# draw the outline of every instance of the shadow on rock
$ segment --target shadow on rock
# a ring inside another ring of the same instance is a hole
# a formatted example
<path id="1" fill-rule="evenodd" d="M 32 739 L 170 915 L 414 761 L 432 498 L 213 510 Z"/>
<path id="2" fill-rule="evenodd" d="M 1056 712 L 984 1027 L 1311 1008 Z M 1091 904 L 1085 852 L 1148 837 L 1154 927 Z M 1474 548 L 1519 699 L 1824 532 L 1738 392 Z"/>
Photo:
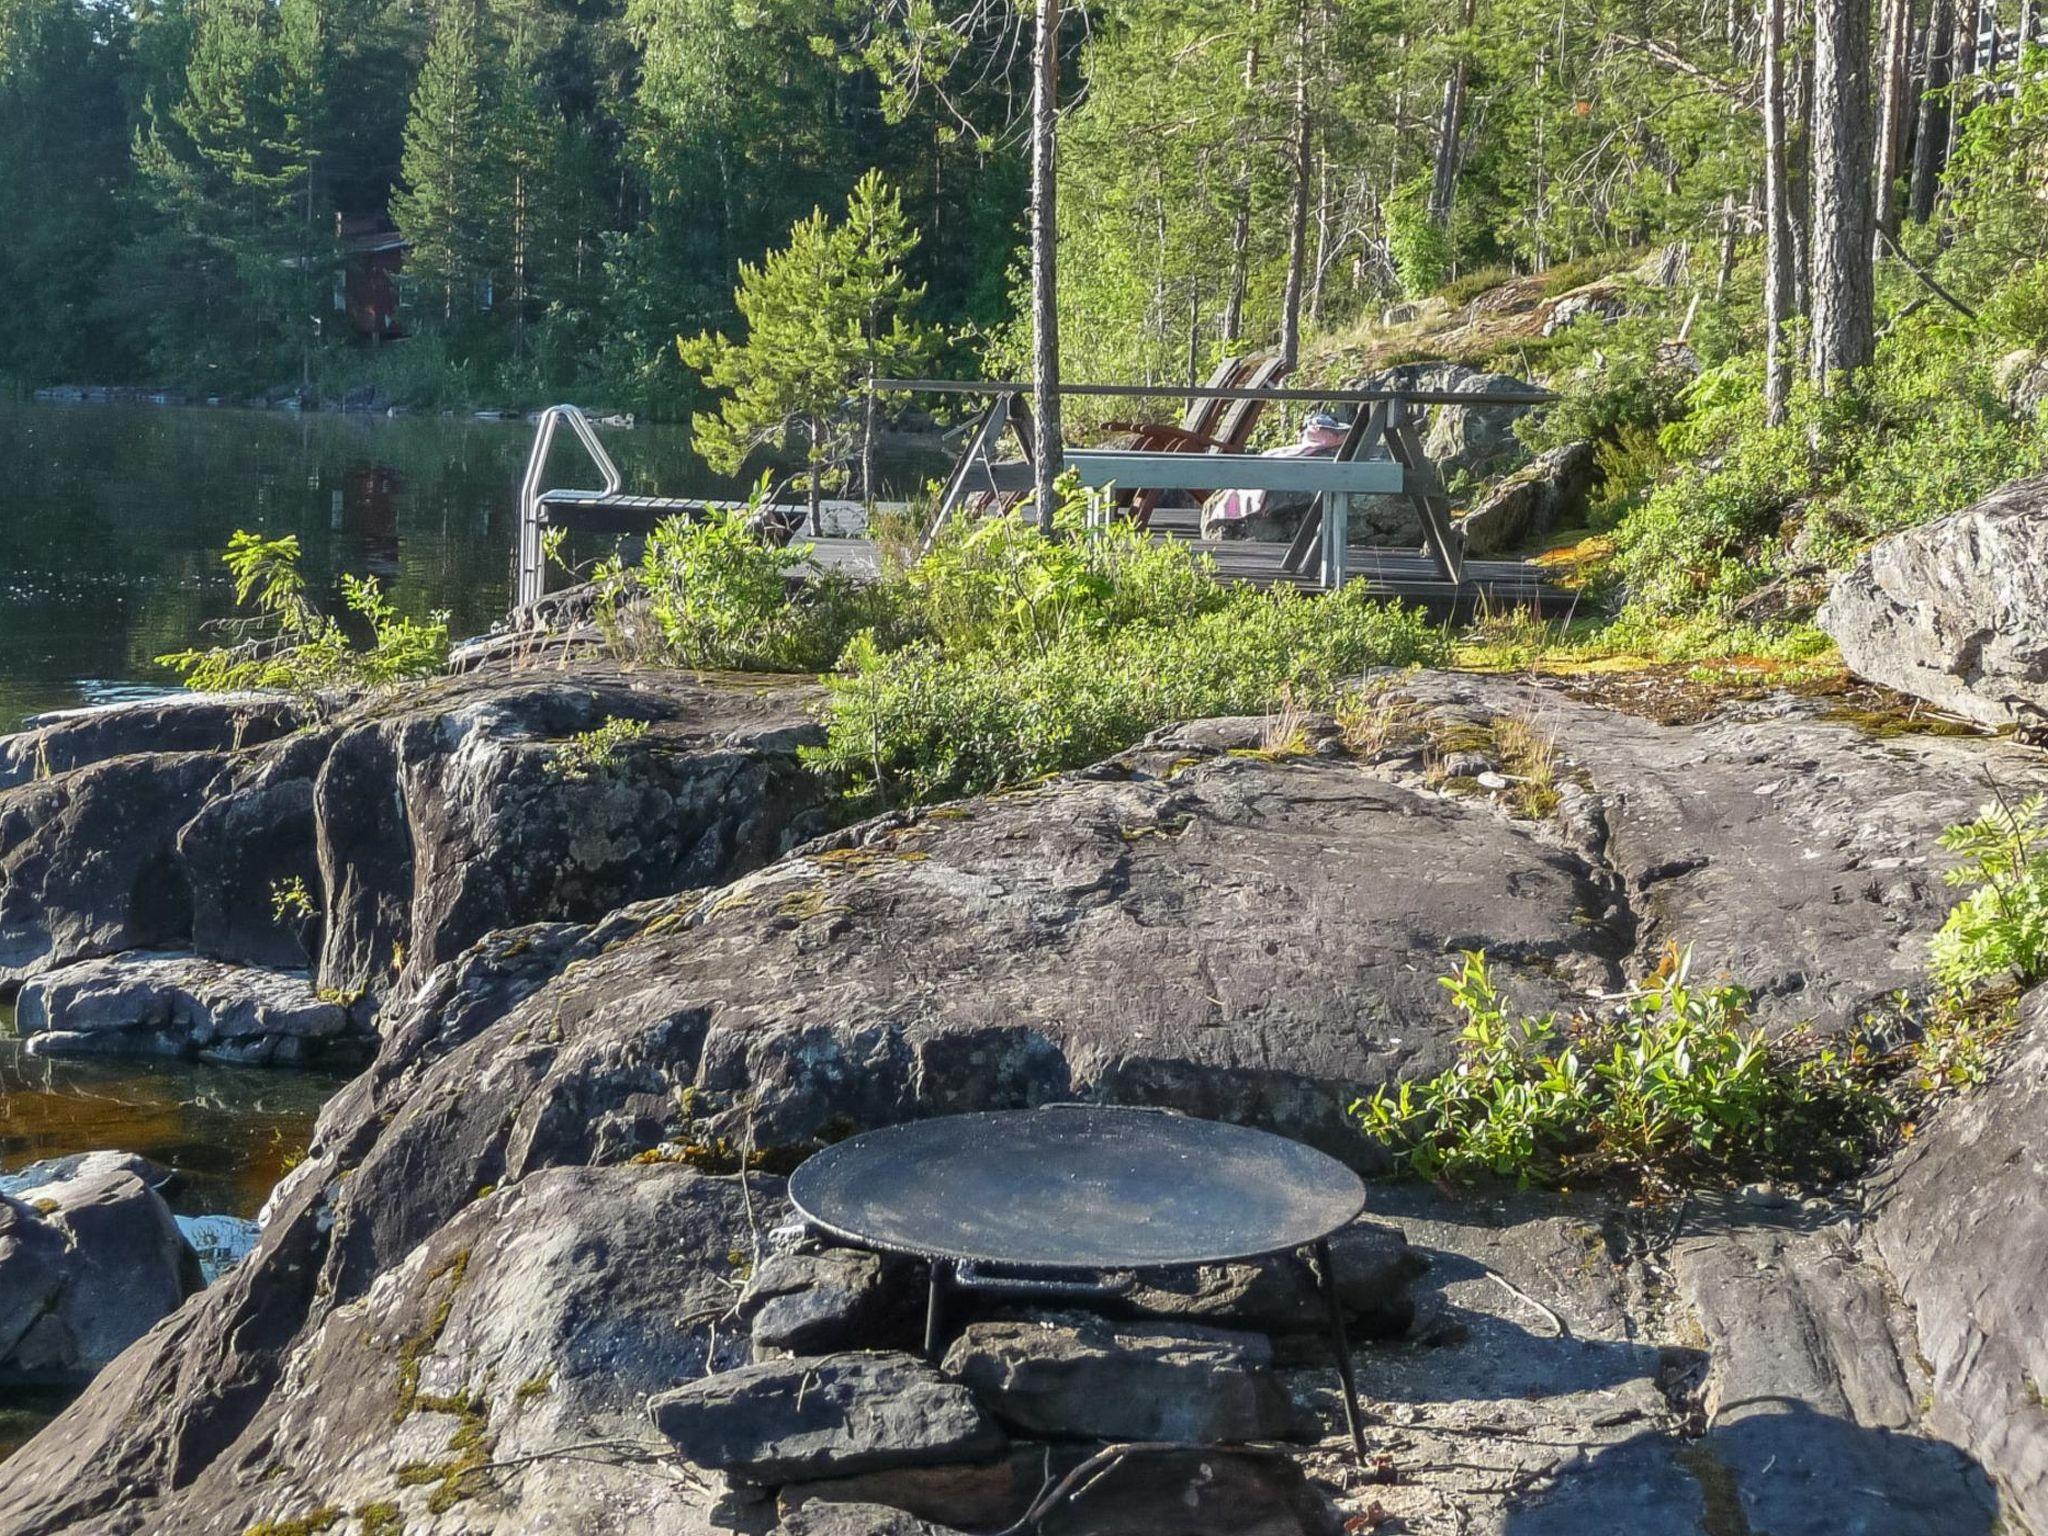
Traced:
<path id="1" fill-rule="evenodd" d="M 1576 1536 L 1588 1531 L 1627 1530 L 1649 1536 L 1975 1536 L 1989 1536 L 1997 1527 L 1996 1498 L 1982 1469 L 1958 1447 L 1922 1436 L 1859 1426 L 1786 1398 L 1762 1398 L 1724 1405 L 1716 1426 L 1694 1441 L 1663 1434 L 1639 1435 L 1562 1469 L 1550 1489 L 1509 1514 L 1506 1536 Z"/>

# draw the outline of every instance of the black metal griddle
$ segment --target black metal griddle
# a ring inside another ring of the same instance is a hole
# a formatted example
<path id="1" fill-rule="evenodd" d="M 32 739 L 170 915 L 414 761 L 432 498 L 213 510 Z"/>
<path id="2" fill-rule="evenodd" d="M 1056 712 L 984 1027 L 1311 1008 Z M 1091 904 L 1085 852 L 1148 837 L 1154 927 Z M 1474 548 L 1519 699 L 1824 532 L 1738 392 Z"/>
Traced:
<path id="1" fill-rule="evenodd" d="M 1306 1250 L 1312 1253 L 1343 1388 L 1348 1428 L 1361 1461 L 1365 1452 L 1353 1371 L 1327 1238 L 1362 1211 L 1365 1191 L 1357 1175 L 1325 1153 L 1256 1129 L 1143 1108 L 1056 1104 L 1035 1110 L 955 1115 L 891 1126 L 843 1141 L 805 1162 L 791 1177 L 788 1196 L 810 1225 L 860 1247 L 919 1256 L 930 1266 L 925 1350 L 937 1354 L 946 1286 L 1070 1293 L 1104 1289 L 1075 1277 L 1084 1273 L 1184 1268 Z"/>

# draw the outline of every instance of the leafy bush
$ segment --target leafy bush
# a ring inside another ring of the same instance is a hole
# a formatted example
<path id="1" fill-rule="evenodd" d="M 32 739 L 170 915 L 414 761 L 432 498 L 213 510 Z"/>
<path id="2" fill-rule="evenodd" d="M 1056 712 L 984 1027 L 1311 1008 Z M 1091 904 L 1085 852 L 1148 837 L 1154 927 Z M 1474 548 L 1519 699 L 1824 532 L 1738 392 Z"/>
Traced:
<path id="1" fill-rule="evenodd" d="M 2004 980 L 2024 987 L 2048 975 L 2048 796 L 2033 794 L 2015 804 L 2002 801 L 1983 807 L 1975 819 L 1946 829 L 1940 845 L 1962 861 L 1943 875 L 1949 884 L 1969 892 L 1951 911 L 1930 947 L 1930 971 L 1938 982 L 1963 992 Z"/>
<path id="2" fill-rule="evenodd" d="M 423 622 L 400 616 L 374 577 L 342 576 L 343 603 L 371 632 L 368 648 L 353 646 L 341 621 L 318 610 L 307 596 L 297 536 L 270 539 L 244 530 L 234 533 L 224 559 L 235 580 L 236 601 L 257 610 L 252 619 L 233 622 L 247 637 L 233 645 L 189 650 L 157 657 L 158 663 L 180 672 L 189 688 L 204 691 L 258 690 L 287 692 L 310 697 L 329 691 L 381 686 L 438 672 L 445 666 L 449 649 L 448 614 L 436 611 Z"/>
<path id="3" fill-rule="evenodd" d="M 1266 712 L 1290 696 L 1305 708 L 1332 702 L 1341 684 L 1370 665 L 1440 660 L 1446 650 L 1442 634 L 1416 611 L 1374 603 L 1354 587 L 1324 598 L 1217 588 L 1192 614 L 1151 616 L 1115 627 L 1073 615 L 1050 635 L 1035 629 L 1044 607 L 1014 616 L 1030 643 L 947 648 L 930 640 L 888 653 L 866 635 L 850 646 L 839 674 L 828 679 L 827 744 L 807 754 L 813 765 L 846 775 L 856 797 L 914 803 L 991 789 L 1095 761 L 1174 721 L 1211 715 Z"/>
<path id="4" fill-rule="evenodd" d="M 621 766 L 623 749 L 644 739 L 650 730 L 647 721 L 608 717 L 602 724 L 590 730 L 575 734 L 556 748 L 549 762 L 549 771 L 559 778 L 580 782 L 609 776 Z"/>
<path id="5" fill-rule="evenodd" d="M 813 553 L 810 544 L 772 545 L 751 528 L 766 494 L 765 480 L 748 505 L 709 509 L 699 517 L 666 519 L 650 534 L 640 564 L 629 569 L 611 561 L 597 571 L 599 628 L 617 632 L 620 609 L 630 595 L 644 603 L 653 631 L 653 659 L 708 668 L 786 672 L 818 672 L 832 666 L 850 638 L 866 628 L 893 634 L 897 626 L 891 610 L 897 595 L 887 585 L 862 587 L 835 575 L 798 582 L 798 572 Z"/>
<path id="6" fill-rule="evenodd" d="M 1488 1176 L 1554 1184 L 1622 1175 L 1652 1185 L 1753 1173 L 1836 1172 L 1850 1167 L 1894 1113 L 1866 1048 L 1795 1053 L 1748 1026 L 1749 994 L 1738 986 L 1698 987 L 1689 975 L 1689 955 L 1672 948 L 1614 1018 L 1517 1015 L 1495 985 L 1483 955 L 1472 953 L 1444 984 L 1464 1021 L 1459 1065 L 1433 1079 L 1381 1090 L 1351 1108 L 1364 1133 L 1391 1149 L 1399 1165 L 1420 1176 L 1459 1179 Z"/>
<path id="7" fill-rule="evenodd" d="M 1430 187 L 1427 177 L 1408 184 L 1396 194 L 1387 211 L 1387 234 L 1389 253 L 1405 295 L 1415 299 L 1438 291 L 1450 274 L 1454 257 L 1452 235 L 1429 217 L 1427 206 Z"/>

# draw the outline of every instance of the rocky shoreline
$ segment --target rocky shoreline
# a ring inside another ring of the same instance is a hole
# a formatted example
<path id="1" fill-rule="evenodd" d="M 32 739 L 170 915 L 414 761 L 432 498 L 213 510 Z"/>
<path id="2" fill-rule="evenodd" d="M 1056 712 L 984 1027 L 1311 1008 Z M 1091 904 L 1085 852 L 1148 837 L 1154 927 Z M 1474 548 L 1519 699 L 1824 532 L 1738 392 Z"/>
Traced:
<path id="1" fill-rule="evenodd" d="M 1343 1112 L 1360 1091 L 1441 1070 L 1457 1043 L 1435 980 L 1460 949 L 1484 948 L 1519 1005 L 1540 1008 L 1611 990 L 1671 940 L 1754 987 L 1765 1027 L 1840 1032 L 1917 975 L 1947 905 L 1937 833 L 1976 808 L 1987 770 L 2016 791 L 2048 787 L 2048 763 L 2012 741 L 1871 733 L 1783 695 L 1668 727 L 1516 679 L 1421 673 L 1370 679 L 1374 740 L 1311 717 L 1299 751 L 1272 752 L 1261 720 L 1195 721 L 1094 767 L 1017 791 L 847 825 L 795 754 L 815 734 L 805 682 L 704 678 L 578 661 L 526 667 L 515 650 L 458 677 L 316 720 L 271 701 L 194 699 L 60 716 L 0 745 L 0 980 L 19 988 L 31 1049 L 122 1048 L 288 1061 L 311 1040 L 373 1053 L 323 1113 L 309 1156 L 272 1194 L 256 1250 L 122 1351 L 62 1418 L 0 1467 L 0 1531 L 995 1531 L 1107 1446 L 1155 1433 L 1178 1449 L 1110 1458 L 1096 1495 L 1042 1511 L 1044 1531 L 1195 1532 L 1704 1530 L 1970 1532 L 2048 1526 L 2048 1322 L 2036 1290 L 2043 1007 L 2035 996 L 1992 1086 L 1945 1109 L 1861 1184 L 1816 1195 L 1763 1188 L 1644 1210 L 1588 1196 L 1476 1195 L 1377 1183 L 1350 1244 L 1380 1256 L 1348 1294 L 1376 1464 L 1351 1467 L 1328 1363 L 1291 1343 L 1299 1277 L 1213 1270 L 1106 1317 L 991 1304 L 935 1365 L 906 1352 L 901 1275 L 787 1230 L 778 1171 L 830 1137 L 916 1115 L 1083 1099 L 1151 1104 L 1280 1129 L 1372 1171 L 1379 1159 Z M 1538 729 L 1556 753 L 1557 801 L 1532 815 L 1498 769 L 1504 721 Z M 596 772 L 567 767 L 562 744 L 612 717 L 648 722 L 648 733 Z M 34 1245 L 0 1234 L 0 1282 Z"/>

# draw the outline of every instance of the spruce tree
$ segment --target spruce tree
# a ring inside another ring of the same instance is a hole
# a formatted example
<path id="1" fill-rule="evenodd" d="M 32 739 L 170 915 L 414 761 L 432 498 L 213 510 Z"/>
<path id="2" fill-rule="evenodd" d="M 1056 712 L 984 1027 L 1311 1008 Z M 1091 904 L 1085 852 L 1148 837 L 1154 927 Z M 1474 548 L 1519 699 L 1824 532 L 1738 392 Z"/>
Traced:
<path id="1" fill-rule="evenodd" d="M 401 163 L 402 188 L 392 197 L 391 216 L 410 244 L 406 270 L 430 291 L 442 322 L 452 322 L 459 311 L 477 301 L 494 276 L 489 256 L 502 214 L 495 193 L 480 22 L 474 0 L 445 0 L 439 11 L 405 125 Z"/>

